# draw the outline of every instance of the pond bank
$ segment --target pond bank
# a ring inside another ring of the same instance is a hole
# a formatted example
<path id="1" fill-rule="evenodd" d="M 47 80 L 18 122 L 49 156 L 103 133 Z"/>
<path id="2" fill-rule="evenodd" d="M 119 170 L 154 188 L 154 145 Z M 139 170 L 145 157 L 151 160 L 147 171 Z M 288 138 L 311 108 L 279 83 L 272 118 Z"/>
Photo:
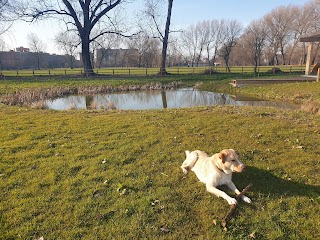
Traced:
<path id="1" fill-rule="evenodd" d="M 12 105 L 21 106 L 32 106 L 40 101 L 44 101 L 48 99 L 53 99 L 64 96 L 73 94 L 86 95 L 91 95 L 101 93 L 106 93 L 119 92 L 130 91 L 153 90 L 159 90 L 174 89 L 180 87 L 183 83 L 175 81 L 169 83 L 163 84 L 159 82 L 153 82 L 142 85 L 127 85 L 113 86 L 109 85 L 85 86 L 81 85 L 77 87 L 62 87 L 40 88 L 31 88 L 23 90 L 20 90 L 15 93 L 9 93 L 4 95 L 0 97 L 0 102 L 7 105 L 14 106 Z"/>
<path id="2" fill-rule="evenodd" d="M 2 103 L 5 96 L 13 97 L 12 102 L 16 101 L 22 103 L 33 97 L 40 99 L 49 97 L 54 98 L 65 94 L 74 94 L 81 88 L 90 90 L 97 89 L 103 89 L 107 85 L 115 88 L 125 86 L 142 86 L 150 84 L 159 83 L 163 85 L 169 84 L 172 82 L 178 82 L 182 84 L 178 87 L 194 87 L 198 89 L 213 92 L 220 92 L 234 95 L 241 94 L 239 95 L 251 96 L 264 99 L 271 99 L 285 101 L 291 101 L 303 105 L 303 111 L 319 114 L 320 104 L 320 83 L 291 83 L 253 86 L 247 86 L 240 88 L 234 88 L 228 84 L 233 79 L 239 78 L 254 77 L 249 75 L 233 74 L 219 74 L 217 75 L 196 75 L 156 77 L 133 77 L 129 78 L 87 79 L 63 79 L 65 80 L 51 78 L 31 79 L 27 78 L 15 79 L 8 81 L 0 81 L 0 96 Z M 21 97 L 17 98 L 10 94 L 21 92 L 29 92 L 25 98 Z M 35 93 L 34 89 L 47 89 L 43 98 L 39 94 Z M 287 76 L 283 74 L 278 75 L 274 75 L 273 78 L 281 78 Z M 58 91 L 53 90 L 50 96 L 50 89 L 56 89 Z M 294 77 L 296 75 L 289 75 Z"/>

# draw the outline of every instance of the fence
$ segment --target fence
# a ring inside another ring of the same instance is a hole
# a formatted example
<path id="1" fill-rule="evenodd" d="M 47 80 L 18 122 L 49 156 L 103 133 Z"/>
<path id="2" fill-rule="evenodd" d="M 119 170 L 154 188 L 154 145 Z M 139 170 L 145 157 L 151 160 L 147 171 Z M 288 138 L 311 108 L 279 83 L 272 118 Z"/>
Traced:
<path id="1" fill-rule="evenodd" d="M 80 75 L 84 74 L 83 69 L 77 68 L 79 69 L 52 69 L 30 70 L 0 70 L 0 76 L 5 77 L 13 76 L 17 77 L 22 76 L 65 76 Z M 139 76 L 146 75 L 144 76 L 154 75 L 158 74 L 160 68 L 102 68 L 100 69 L 94 69 L 94 72 L 99 75 L 141 75 Z M 178 75 L 191 74 L 212 74 L 217 72 L 220 73 L 228 73 L 227 67 L 218 66 L 213 68 L 207 67 L 168 67 L 167 72 Z M 259 66 L 257 69 L 257 74 L 271 72 L 273 68 L 279 68 L 283 72 L 289 73 L 300 72 L 304 72 L 305 66 L 303 65 L 291 65 L 289 66 Z M 240 74 L 253 73 L 254 71 L 254 66 L 236 66 L 234 67 L 230 67 L 230 72 L 233 73 L 242 73 Z"/>

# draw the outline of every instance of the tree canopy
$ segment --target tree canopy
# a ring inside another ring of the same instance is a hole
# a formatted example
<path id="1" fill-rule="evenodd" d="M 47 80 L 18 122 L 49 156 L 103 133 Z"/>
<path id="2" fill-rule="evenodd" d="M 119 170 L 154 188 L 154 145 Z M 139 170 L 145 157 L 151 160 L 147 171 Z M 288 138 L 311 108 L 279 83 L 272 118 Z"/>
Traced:
<path id="1" fill-rule="evenodd" d="M 77 1 L 71 0 L 38 0 L 27 6 L 22 15 L 32 21 L 38 20 L 49 17 L 53 17 L 62 21 L 66 24 L 68 31 L 75 31 L 79 36 L 81 40 L 81 56 L 84 68 L 85 75 L 90 75 L 94 74 L 90 50 L 90 43 L 107 33 L 123 35 L 125 34 L 119 30 L 117 23 L 114 19 L 115 7 L 126 1 L 122 0 L 81 0 Z"/>

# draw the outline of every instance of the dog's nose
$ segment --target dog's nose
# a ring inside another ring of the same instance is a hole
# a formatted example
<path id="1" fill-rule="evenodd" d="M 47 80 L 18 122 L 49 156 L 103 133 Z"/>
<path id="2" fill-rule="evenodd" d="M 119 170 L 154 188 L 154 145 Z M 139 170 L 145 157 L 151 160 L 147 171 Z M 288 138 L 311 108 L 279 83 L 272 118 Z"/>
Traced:
<path id="1" fill-rule="evenodd" d="M 246 167 L 243 163 L 242 165 L 240 165 L 241 170 L 243 173 L 246 169 Z"/>

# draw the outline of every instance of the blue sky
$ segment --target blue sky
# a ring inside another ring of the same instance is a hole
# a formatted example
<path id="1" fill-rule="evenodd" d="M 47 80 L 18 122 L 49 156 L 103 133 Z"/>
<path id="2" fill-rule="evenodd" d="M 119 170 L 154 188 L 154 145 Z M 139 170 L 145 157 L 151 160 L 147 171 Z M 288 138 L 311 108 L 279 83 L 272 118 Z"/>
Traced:
<path id="1" fill-rule="evenodd" d="M 239 21 L 244 25 L 248 24 L 253 20 L 258 19 L 268 13 L 273 9 L 280 6 L 297 5 L 302 6 L 306 3 L 311 1 L 307 0 L 241 0 L 243 1 L 235 0 L 200 0 L 196 1 L 188 0 L 175 0 L 173 3 L 173 22 L 180 24 L 190 24 L 198 22 L 198 21 L 214 19 L 235 19 Z"/>
<path id="2" fill-rule="evenodd" d="M 234 19 L 239 21 L 245 26 L 253 20 L 258 19 L 262 17 L 273 9 L 282 5 L 285 6 L 290 5 L 298 5 L 302 6 L 311 0 L 241 0 L 243 1 L 235 0 L 230 0 L 226 1 L 220 0 L 173 0 L 172 25 L 178 28 L 182 28 L 200 21 L 215 19 Z M 3 38 L 7 44 L 9 49 L 13 49 L 20 46 L 28 47 L 27 35 L 32 32 L 39 36 L 40 39 L 46 43 L 46 51 L 52 53 L 59 53 L 55 47 L 53 42 L 54 34 L 61 30 L 58 24 L 52 21 L 46 21 L 31 25 L 27 23 L 17 22 Z"/>

